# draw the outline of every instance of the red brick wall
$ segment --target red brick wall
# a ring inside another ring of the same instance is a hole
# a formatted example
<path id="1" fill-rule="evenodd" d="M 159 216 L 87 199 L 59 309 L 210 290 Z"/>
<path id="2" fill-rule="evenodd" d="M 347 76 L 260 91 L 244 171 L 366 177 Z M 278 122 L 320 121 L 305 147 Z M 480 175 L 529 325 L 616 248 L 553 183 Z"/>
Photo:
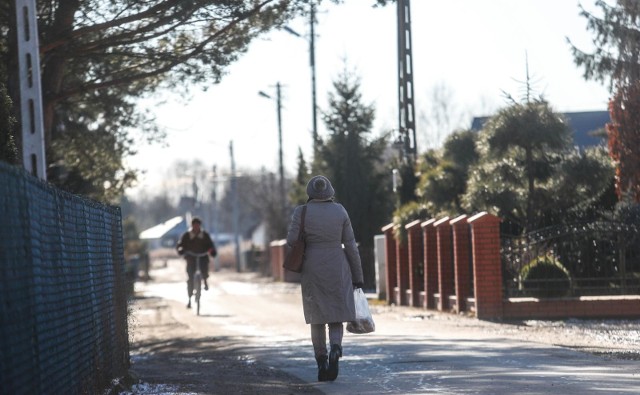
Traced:
<path id="1" fill-rule="evenodd" d="M 390 224 L 382 228 L 385 238 L 385 263 L 386 285 L 387 292 L 386 297 L 387 304 L 400 303 L 395 300 L 395 289 L 397 286 L 397 269 L 396 246 L 396 242 L 393 233 L 393 224 Z"/>
<path id="2" fill-rule="evenodd" d="M 456 295 L 456 312 L 469 310 L 465 303 L 473 285 L 475 315 L 480 319 L 509 318 L 525 319 L 532 318 L 599 317 L 603 318 L 640 317 L 640 295 L 611 296 L 547 299 L 521 298 L 503 299 L 502 267 L 500 253 L 499 218 L 483 212 L 468 218 L 462 215 L 452 220 L 445 218 L 438 220 L 433 219 L 420 223 L 412 223 L 407 226 L 409 236 L 406 245 L 398 244 L 393 235 L 393 224 L 384 226 L 387 292 L 387 303 L 406 304 L 406 290 L 412 289 L 412 302 L 414 306 L 422 290 L 425 295 L 422 308 L 448 310 L 449 296 Z M 273 277 L 286 281 L 282 262 L 284 258 L 284 245 L 277 241 L 271 244 L 271 268 Z M 417 259 L 422 259 L 424 266 L 424 278 L 420 279 L 412 275 Z M 434 302 L 433 293 L 443 294 L 437 307 Z M 472 258 L 471 269 L 469 265 L 469 254 Z M 397 300 L 397 295 L 404 296 Z"/>
<path id="3" fill-rule="evenodd" d="M 451 225 L 453 229 L 453 257 L 456 301 L 455 311 L 459 313 L 466 310 L 466 299 L 470 296 L 471 278 L 472 274 L 470 270 L 469 260 L 471 255 L 469 238 L 470 234 L 470 229 L 466 215 L 462 215 L 451 221 Z"/>
<path id="4" fill-rule="evenodd" d="M 502 302 L 503 296 L 502 271 L 501 263 L 499 230 L 500 218 L 482 211 L 467 220 L 471 226 L 474 279 L 474 288 L 476 317 L 484 319 L 498 318 L 503 316 L 503 306 Z"/>
<path id="5" fill-rule="evenodd" d="M 271 274 L 273 278 L 279 281 L 292 282 L 299 282 L 301 277 L 300 273 L 292 272 L 283 268 L 284 257 L 287 251 L 286 240 L 277 240 L 270 243 L 270 258 Z"/>
<path id="6" fill-rule="evenodd" d="M 437 237 L 436 230 L 433 224 L 437 221 L 435 219 L 431 219 L 422 223 L 421 226 L 423 229 L 423 243 L 424 251 L 423 255 L 424 259 L 424 287 L 425 295 L 424 308 L 436 309 L 433 293 L 438 293 L 438 273 L 437 250 Z"/>
<path id="7" fill-rule="evenodd" d="M 284 261 L 284 257 L 286 242 L 285 240 L 278 240 L 270 242 L 270 257 L 271 273 L 273 278 L 281 282 L 284 278 L 284 269 L 282 265 Z"/>
<path id="8" fill-rule="evenodd" d="M 623 296 L 595 296 L 575 298 L 568 298 L 540 300 L 532 298 L 513 298 L 504 301 L 503 308 L 503 318 L 564 318 L 568 317 L 581 318 L 605 318 L 640 317 L 640 295 L 625 295 Z"/>
<path id="9" fill-rule="evenodd" d="M 454 295 L 453 276 L 453 262 L 452 239 L 452 230 L 449 217 L 446 217 L 434 223 L 437 235 L 438 253 L 438 287 L 440 296 L 437 308 L 442 311 L 450 309 L 449 302 L 449 296 Z"/>
<path id="10" fill-rule="evenodd" d="M 403 297 L 406 291 L 409 287 L 409 271 L 408 252 L 407 243 L 400 243 L 396 242 L 396 259 L 397 281 L 395 301 L 399 305 L 406 305 L 406 298 Z"/>
<path id="11" fill-rule="evenodd" d="M 414 307 L 420 307 L 420 294 L 423 290 L 424 283 L 423 276 L 419 276 L 418 269 L 419 265 L 423 265 L 423 254 L 424 252 L 422 230 L 420 226 L 420 221 L 416 220 L 406 225 L 408 236 L 408 247 L 409 269 L 409 283 L 410 297 L 409 304 Z"/>

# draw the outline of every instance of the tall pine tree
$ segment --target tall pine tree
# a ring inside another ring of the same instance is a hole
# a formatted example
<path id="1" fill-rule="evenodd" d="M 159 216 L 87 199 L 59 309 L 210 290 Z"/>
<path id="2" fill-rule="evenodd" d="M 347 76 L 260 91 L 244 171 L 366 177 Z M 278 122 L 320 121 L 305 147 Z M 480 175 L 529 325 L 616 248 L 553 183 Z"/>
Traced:
<path id="1" fill-rule="evenodd" d="M 294 181 L 291 186 L 289 196 L 291 202 L 296 206 L 305 203 L 307 199 L 306 189 L 306 185 L 310 177 L 309 172 L 309 168 L 305 159 L 301 148 L 299 148 L 298 153 L 297 168 L 296 177 Z"/>
<path id="2" fill-rule="evenodd" d="M 13 107 L 11 98 L 8 96 L 6 88 L 2 82 L 0 82 L 0 161 L 4 161 L 13 164 L 17 163 L 18 157 L 16 145 L 14 139 L 15 119 L 12 113 L 12 109 Z"/>
<path id="3" fill-rule="evenodd" d="M 627 195 L 636 202 L 640 202 L 640 152 L 640 119 L 637 115 L 640 111 L 640 45 L 640 3 L 636 0 L 619 0 L 614 4 L 600 0 L 595 3 L 600 9 L 602 16 L 600 17 L 581 8 L 581 15 L 587 19 L 587 29 L 593 33 L 593 42 L 595 50 L 591 53 L 584 52 L 570 42 L 576 65 L 583 67 L 585 80 L 608 81 L 611 91 L 615 93 L 609 104 L 609 109 L 612 121 L 607 127 L 609 142 L 609 152 L 616 164 L 616 190 L 620 199 Z"/>
<path id="4" fill-rule="evenodd" d="M 349 213 L 363 261 L 366 286 L 373 286 L 375 279 L 373 252 L 373 237 L 380 232 L 380 228 L 389 220 L 392 208 L 391 173 L 383 161 L 384 153 L 388 145 L 386 137 L 372 137 L 372 130 L 375 113 L 374 106 L 363 102 L 360 86 L 360 81 L 354 74 L 344 70 L 333 83 L 334 91 L 329 93 L 329 109 L 321 114 L 329 134 L 320 140 L 312 168 L 314 174 L 323 174 L 330 179 L 336 191 L 336 200 L 344 206 Z"/>

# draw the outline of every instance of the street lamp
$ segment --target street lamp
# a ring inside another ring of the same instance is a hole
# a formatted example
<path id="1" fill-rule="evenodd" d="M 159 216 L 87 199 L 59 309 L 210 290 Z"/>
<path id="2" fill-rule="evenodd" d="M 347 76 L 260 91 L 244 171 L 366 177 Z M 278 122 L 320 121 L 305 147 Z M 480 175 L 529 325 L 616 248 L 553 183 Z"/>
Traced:
<path id="1" fill-rule="evenodd" d="M 276 98 L 277 112 L 278 132 L 279 154 L 279 176 L 281 204 L 281 215 L 284 215 L 285 211 L 285 201 L 286 203 L 285 194 L 284 178 L 283 159 L 282 136 L 281 101 L 281 86 L 280 82 L 276 82 Z M 270 99 L 274 99 L 270 95 L 262 91 L 259 91 L 258 94 L 263 97 Z"/>
<path id="2" fill-rule="evenodd" d="M 315 154 L 318 140 L 317 119 L 316 89 L 316 79 L 315 56 L 315 33 L 314 29 L 315 23 L 315 4 L 311 1 L 310 8 L 310 31 L 309 46 L 312 89 L 312 115 L 313 129 L 312 133 L 313 143 L 313 149 Z M 304 37 L 287 26 L 283 26 L 283 30 L 297 37 Z"/>

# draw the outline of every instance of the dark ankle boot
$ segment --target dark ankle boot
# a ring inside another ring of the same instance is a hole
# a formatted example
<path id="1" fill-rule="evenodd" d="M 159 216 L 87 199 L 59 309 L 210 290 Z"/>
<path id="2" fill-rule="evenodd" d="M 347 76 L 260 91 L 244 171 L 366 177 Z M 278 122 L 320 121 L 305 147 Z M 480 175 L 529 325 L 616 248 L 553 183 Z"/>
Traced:
<path id="1" fill-rule="evenodd" d="M 328 369 L 328 358 L 327 354 L 322 356 L 316 356 L 316 359 L 318 367 L 318 381 L 328 381 L 328 375 L 327 377 Z"/>
<path id="2" fill-rule="evenodd" d="M 337 378 L 339 371 L 339 358 L 342 357 L 342 346 L 335 344 L 331 346 L 331 350 L 329 356 L 328 376 L 328 380 L 333 381 Z"/>

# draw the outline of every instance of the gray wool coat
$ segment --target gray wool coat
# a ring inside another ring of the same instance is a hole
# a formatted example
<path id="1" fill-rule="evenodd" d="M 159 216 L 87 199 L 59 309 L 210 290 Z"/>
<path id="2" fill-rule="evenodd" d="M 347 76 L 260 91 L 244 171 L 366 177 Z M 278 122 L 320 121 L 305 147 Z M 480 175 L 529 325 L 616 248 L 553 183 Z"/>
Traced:
<path id="1" fill-rule="evenodd" d="M 363 283 L 363 274 L 360 257 L 349 217 L 344 207 L 332 201 L 321 201 L 311 200 L 307 205 L 305 221 L 306 244 L 305 255 L 301 276 L 301 286 L 304 316 L 307 324 L 323 324 L 337 322 L 355 321 L 355 311 L 352 282 Z M 290 246 L 297 240 L 303 206 L 298 206 L 294 210 L 286 241 Z"/>

